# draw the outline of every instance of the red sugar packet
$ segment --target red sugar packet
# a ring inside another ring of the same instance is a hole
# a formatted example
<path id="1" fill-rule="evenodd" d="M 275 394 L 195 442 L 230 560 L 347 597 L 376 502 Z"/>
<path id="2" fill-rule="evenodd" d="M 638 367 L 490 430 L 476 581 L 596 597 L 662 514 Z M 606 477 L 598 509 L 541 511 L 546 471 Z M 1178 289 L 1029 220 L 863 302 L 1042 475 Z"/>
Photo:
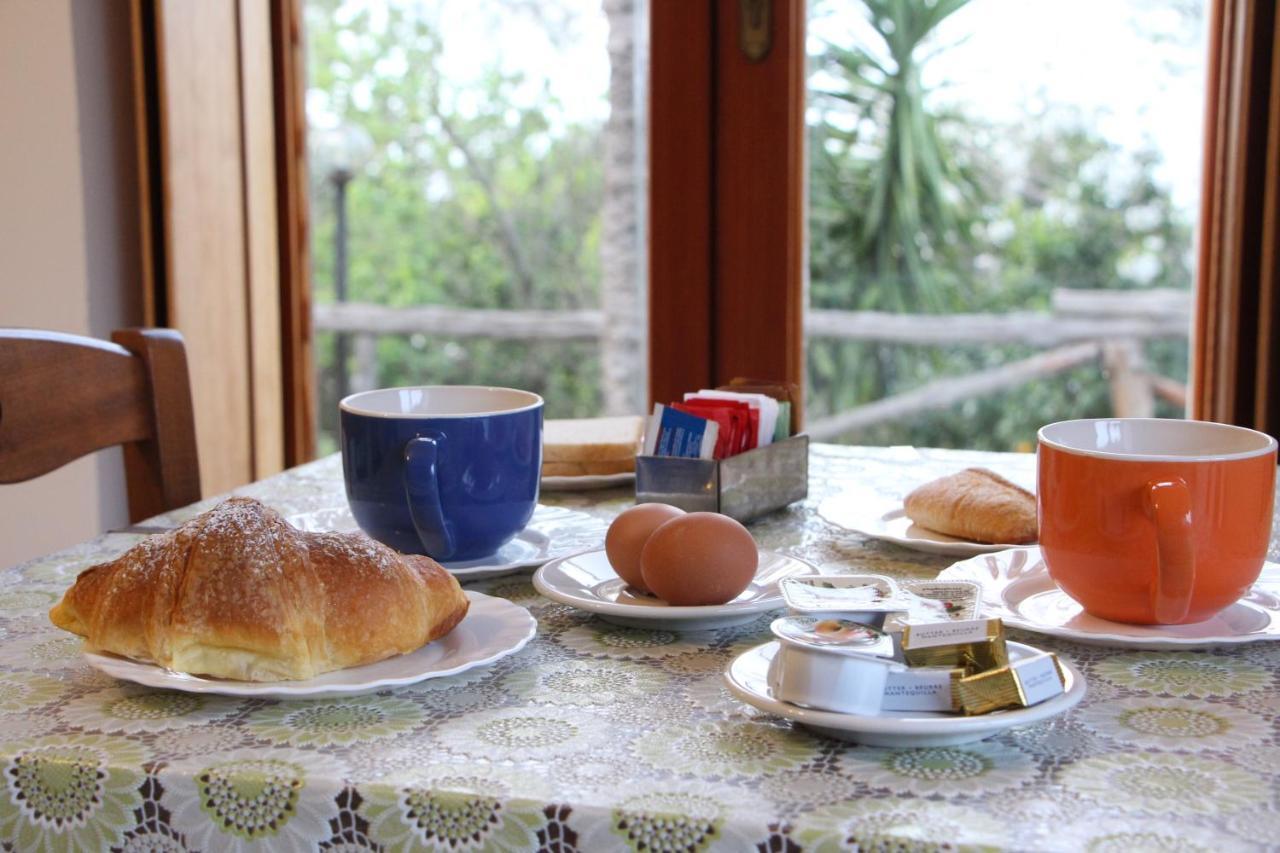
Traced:
<path id="1" fill-rule="evenodd" d="M 692 405 L 704 409 L 708 407 L 728 407 L 740 412 L 744 415 L 744 432 L 740 439 L 737 452 L 743 452 L 757 447 L 759 442 L 760 410 L 746 402 L 715 397 L 688 396 L 684 401 L 684 405 Z"/>

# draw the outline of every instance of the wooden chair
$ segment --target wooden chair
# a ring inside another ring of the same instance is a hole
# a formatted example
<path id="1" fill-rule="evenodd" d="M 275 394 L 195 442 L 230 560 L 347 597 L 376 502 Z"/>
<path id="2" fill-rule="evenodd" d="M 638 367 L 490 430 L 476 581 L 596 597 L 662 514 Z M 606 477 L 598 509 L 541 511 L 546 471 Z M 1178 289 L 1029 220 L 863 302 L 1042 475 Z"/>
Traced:
<path id="1" fill-rule="evenodd" d="M 93 451 L 123 444 L 130 518 L 135 521 L 196 501 L 201 497 L 191 393 L 182 335 L 169 329 L 123 329 L 112 333 L 112 342 L 49 331 L 0 328 L 0 483 L 15 483 L 35 478 Z"/>

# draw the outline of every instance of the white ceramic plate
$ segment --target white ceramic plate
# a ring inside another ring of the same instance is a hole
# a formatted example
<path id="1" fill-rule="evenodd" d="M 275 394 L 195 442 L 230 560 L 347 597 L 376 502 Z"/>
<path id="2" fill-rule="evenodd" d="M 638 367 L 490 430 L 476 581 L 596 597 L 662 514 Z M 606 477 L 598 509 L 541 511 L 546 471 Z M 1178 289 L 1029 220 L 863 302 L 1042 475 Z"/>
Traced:
<path id="1" fill-rule="evenodd" d="M 774 641 L 749 649 L 734 660 L 724 675 L 726 684 L 733 695 L 760 710 L 794 721 L 829 737 L 875 746 L 896 747 L 923 747 L 961 744 L 985 739 L 1011 727 L 1034 723 L 1059 715 L 1076 706 L 1086 694 L 1085 679 L 1068 661 L 1060 660 L 1067 678 L 1066 693 L 1029 708 L 1013 709 L 970 717 L 931 712 L 886 711 L 867 715 L 845 714 L 807 709 L 776 699 L 770 687 L 767 672 L 780 644 Z M 1042 651 L 1031 646 L 1009 641 L 1008 646 L 1011 659 L 1016 660 Z"/>
<path id="2" fill-rule="evenodd" d="M 90 665 L 113 677 L 153 687 L 195 693 L 271 699 L 319 699 L 364 694 L 456 674 L 493 663 L 520 650 L 536 635 L 537 622 L 526 609 L 509 601 L 467 590 L 471 605 L 466 617 L 447 635 L 413 652 L 363 666 L 328 672 L 309 680 L 278 682 L 244 682 L 202 677 L 168 670 L 155 664 L 89 652 L 84 655 Z"/>
<path id="3" fill-rule="evenodd" d="M 717 629 L 752 621 L 762 613 L 785 606 L 777 583 L 785 577 L 820 573 L 816 567 L 800 559 L 775 552 L 760 550 L 756 577 L 748 588 L 734 600 L 724 605 L 690 606 L 671 606 L 655 597 L 634 591 L 613 570 L 603 549 L 597 549 L 553 560 L 542 567 L 533 576 L 534 585 L 540 593 L 548 598 L 598 615 L 606 621 L 626 626 L 662 630 L 688 631 Z"/>
<path id="4" fill-rule="evenodd" d="M 625 486 L 635 482 L 635 472 L 623 472 L 608 475 L 558 476 L 542 476 L 541 481 L 541 488 L 546 491 L 576 491 L 595 490 Z"/>
<path id="5" fill-rule="evenodd" d="M 1008 544 L 989 544 L 973 542 L 949 536 L 915 524 L 907 517 L 900 498 L 892 498 L 869 491 L 851 491 L 828 497 L 819 504 L 818 514 L 831 524 L 871 538 L 889 542 L 921 552 L 953 556 L 966 556 L 993 552 L 1015 547 Z"/>
<path id="6" fill-rule="evenodd" d="M 491 556 L 469 561 L 441 561 L 441 565 L 463 582 L 505 575 L 540 565 L 551 558 L 551 538 L 538 528 L 538 510 L 545 509 L 540 504 L 528 526 Z M 318 510 L 289 516 L 287 520 L 300 530 L 346 532 L 360 530 L 347 507 Z"/>
<path id="7" fill-rule="evenodd" d="M 1037 547 L 1016 548 L 959 562 L 940 573 L 939 580 L 965 579 L 983 584 L 983 616 L 1000 617 L 1006 625 L 1087 644 L 1141 649 L 1204 648 L 1280 639 L 1280 565 L 1268 562 L 1248 595 L 1207 621 L 1185 625 L 1163 626 L 1130 625 L 1103 620 L 1085 613 L 1080 605 L 1059 588 L 1050 577 Z"/>

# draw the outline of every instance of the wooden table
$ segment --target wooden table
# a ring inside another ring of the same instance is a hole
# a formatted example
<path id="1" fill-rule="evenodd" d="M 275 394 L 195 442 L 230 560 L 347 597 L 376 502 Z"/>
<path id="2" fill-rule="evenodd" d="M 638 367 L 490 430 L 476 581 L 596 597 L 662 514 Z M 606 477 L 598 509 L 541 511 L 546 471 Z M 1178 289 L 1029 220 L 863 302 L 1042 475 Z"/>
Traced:
<path id="1" fill-rule="evenodd" d="M 473 588 L 517 601 L 537 615 L 539 635 L 524 651 L 485 669 L 384 694 L 342 700 L 286 703 L 164 693 L 114 682 L 83 664 L 77 640 L 51 627 L 44 613 L 81 569 L 125 550 L 138 536 L 112 534 L 0 573 L 0 839 L 22 850 L 155 844 L 217 850 L 383 844 L 387 849 L 603 849 L 836 850 L 859 844 L 897 849 L 944 845 L 1047 849 L 1262 849 L 1280 843 L 1280 643 L 1217 651 L 1165 653 L 1102 649 L 1021 636 L 1059 652 L 1085 672 L 1090 695 L 1068 715 L 969 746 L 912 750 L 868 748 L 822 739 L 735 701 L 721 685 L 721 674 L 733 656 L 767 638 L 767 619 L 723 631 L 684 635 L 613 627 L 536 595 L 526 574 L 478 582 Z M 810 499 L 752 526 L 761 543 L 826 566 L 930 578 L 949 561 L 863 540 L 825 524 L 814 511 L 821 498 L 854 484 L 891 492 L 975 462 L 1027 476 L 1030 456 L 814 446 Z M 289 514 L 343 506 L 339 463 L 332 456 L 242 489 Z M 545 494 L 544 502 L 582 512 L 564 543 L 598 542 L 608 519 L 631 502 L 625 491 Z M 171 524 L 212 501 L 155 520 Z"/>

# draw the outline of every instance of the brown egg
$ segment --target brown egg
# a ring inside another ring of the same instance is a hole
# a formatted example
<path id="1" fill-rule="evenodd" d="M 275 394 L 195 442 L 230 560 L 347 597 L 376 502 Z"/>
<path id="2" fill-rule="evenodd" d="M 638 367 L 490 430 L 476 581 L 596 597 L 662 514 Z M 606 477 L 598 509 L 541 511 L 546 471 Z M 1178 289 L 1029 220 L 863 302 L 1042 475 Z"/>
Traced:
<path id="1" fill-rule="evenodd" d="M 608 560 L 615 571 L 630 586 L 648 593 L 649 589 L 645 584 L 640 565 L 642 550 L 651 533 L 664 523 L 685 514 L 684 510 L 666 504 L 646 503 L 627 509 L 612 522 L 606 534 L 605 547 Z"/>
<path id="2" fill-rule="evenodd" d="M 758 562 L 758 551 L 754 539 L 744 526 L 731 518 L 717 513 L 695 512 L 668 521 L 652 533 L 642 550 L 640 563 L 644 582 L 650 591 L 670 604 L 683 606 L 724 604 L 738 596 L 751 582 L 755 575 Z"/>

